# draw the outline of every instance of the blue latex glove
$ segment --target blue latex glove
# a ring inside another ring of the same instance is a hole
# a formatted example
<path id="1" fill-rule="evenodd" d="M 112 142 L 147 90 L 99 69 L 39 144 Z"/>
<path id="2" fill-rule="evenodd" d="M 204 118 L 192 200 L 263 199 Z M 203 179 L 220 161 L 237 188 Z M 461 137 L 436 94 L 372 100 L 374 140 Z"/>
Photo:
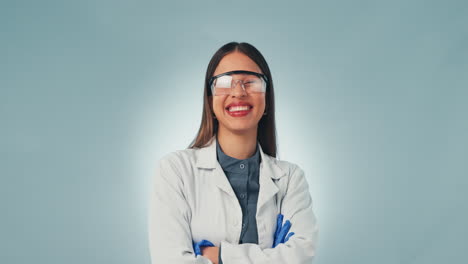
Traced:
<path id="1" fill-rule="evenodd" d="M 214 247 L 214 244 L 207 240 L 203 240 L 197 243 L 192 242 L 194 250 L 196 256 L 201 255 L 202 255 L 201 248 L 199 247 L 203 247 L 208 246 Z"/>
<path id="2" fill-rule="evenodd" d="M 274 236 L 274 241 L 273 248 L 277 246 L 278 244 L 287 242 L 291 236 L 295 234 L 294 232 L 288 233 L 290 229 L 291 225 L 290 221 L 288 220 L 287 219 L 283 226 L 283 217 L 285 217 L 281 214 L 279 214 L 277 219 L 277 223 L 276 230 Z"/>

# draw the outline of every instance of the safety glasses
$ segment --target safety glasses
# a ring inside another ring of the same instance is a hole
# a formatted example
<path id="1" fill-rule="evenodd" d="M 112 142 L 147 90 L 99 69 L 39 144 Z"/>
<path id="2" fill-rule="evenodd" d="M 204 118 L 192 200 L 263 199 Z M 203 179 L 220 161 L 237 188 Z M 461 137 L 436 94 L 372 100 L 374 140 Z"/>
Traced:
<path id="1" fill-rule="evenodd" d="M 209 81 L 209 86 L 211 90 L 212 95 L 218 96 L 219 95 L 229 95 L 234 89 L 239 82 L 244 91 L 249 94 L 256 93 L 265 93 L 268 81 L 267 77 L 264 74 L 250 71 L 240 70 L 226 72 L 212 77 L 211 77 Z"/>

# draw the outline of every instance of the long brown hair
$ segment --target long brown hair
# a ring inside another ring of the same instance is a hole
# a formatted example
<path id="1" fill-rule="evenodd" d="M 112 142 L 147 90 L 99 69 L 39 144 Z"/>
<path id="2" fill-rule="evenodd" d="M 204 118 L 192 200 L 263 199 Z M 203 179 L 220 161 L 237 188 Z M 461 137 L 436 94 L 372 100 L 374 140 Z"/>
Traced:
<path id="1" fill-rule="evenodd" d="M 272 76 L 267 63 L 262 54 L 251 44 L 244 42 L 230 42 L 218 49 L 211 59 L 208 65 L 205 78 L 204 91 L 204 99 L 202 115 L 202 120 L 197 135 L 188 148 L 200 148 L 206 146 L 216 134 L 218 130 L 218 120 L 213 118 L 214 115 L 208 101 L 212 99 L 211 90 L 209 86 L 209 80 L 213 75 L 219 63 L 223 57 L 230 53 L 237 51 L 246 55 L 254 61 L 258 65 L 262 72 L 268 79 L 268 83 L 265 96 L 266 102 L 266 115 L 263 115 L 258 124 L 257 137 L 264 153 L 276 158 L 277 152 L 275 116 L 274 93 Z"/>

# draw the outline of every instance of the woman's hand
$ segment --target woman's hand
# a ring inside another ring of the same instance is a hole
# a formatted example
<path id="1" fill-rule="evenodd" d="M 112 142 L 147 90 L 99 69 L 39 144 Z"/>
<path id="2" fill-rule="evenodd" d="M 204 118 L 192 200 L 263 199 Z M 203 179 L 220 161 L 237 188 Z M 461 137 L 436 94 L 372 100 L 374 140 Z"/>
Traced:
<path id="1" fill-rule="evenodd" d="M 211 259 L 209 260 L 215 264 L 218 264 L 219 252 L 219 247 L 213 247 L 207 246 L 209 247 L 202 247 L 202 256 L 207 257 L 205 258 Z"/>
<path id="2" fill-rule="evenodd" d="M 279 214 L 277 220 L 277 225 L 276 230 L 274 236 L 274 241 L 273 248 L 275 248 L 278 244 L 287 242 L 291 236 L 295 234 L 294 232 L 287 233 L 290 231 L 291 223 L 288 219 L 283 226 L 283 217 L 285 217 L 281 214 Z"/>

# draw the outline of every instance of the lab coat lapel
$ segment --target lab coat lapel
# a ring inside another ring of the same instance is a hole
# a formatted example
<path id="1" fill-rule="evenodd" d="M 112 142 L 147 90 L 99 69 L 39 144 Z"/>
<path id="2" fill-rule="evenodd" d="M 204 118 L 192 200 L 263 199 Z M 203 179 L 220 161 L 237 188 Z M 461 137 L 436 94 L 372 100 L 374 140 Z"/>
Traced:
<path id="1" fill-rule="evenodd" d="M 257 209 L 258 213 L 261 210 L 262 206 L 266 204 L 270 199 L 274 197 L 279 190 L 277 185 L 272 181 L 280 178 L 286 174 L 276 163 L 275 158 L 268 155 L 264 153 L 262 149 L 260 144 L 258 143 L 260 149 L 261 157 L 261 162 L 259 170 L 259 179 L 260 187 L 257 205 Z"/>
<path id="2" fill-rule="evenodd" d="M 231 196 L 235 196 L 233 189 L 223 171 L 217 159 L 216 148 L 216 136 L 213 136 L 211 140 L 207 144 L 205 147 L 199 149 L 196 164 L 197 168 L 203 168 L 212 170 L 214 183 L 217 187 L 225 192 Z"/>

